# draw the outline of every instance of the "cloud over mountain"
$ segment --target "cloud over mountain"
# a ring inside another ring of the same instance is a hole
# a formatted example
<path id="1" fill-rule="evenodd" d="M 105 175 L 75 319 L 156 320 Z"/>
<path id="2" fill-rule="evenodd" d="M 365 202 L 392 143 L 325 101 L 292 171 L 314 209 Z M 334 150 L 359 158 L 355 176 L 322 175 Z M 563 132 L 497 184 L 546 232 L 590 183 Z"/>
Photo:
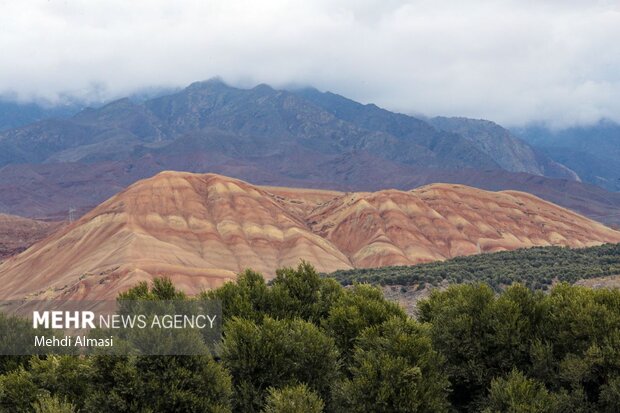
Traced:
<path id="1" fill-rule="evenodd" d="M 620 38 L 620 9 L 616 1 L 505 1 L 495 2 L 350 0 L 301 2 L 278 0 L 260 1 L 149 1 L 63 2 L 58 0 L 26 2 L 12 0 L 4 3 L 0 21 L 0 43 L 5 63 L 0 70 L 0 94 L 14 93 L 24 100 L 34 98 L 56 100 L 68 95 L 97 100 L 121 96 L 146 87 L 177 86 L 221 74 L 227 82 L 241 86 L 264 82 L 278 86 L 315 84 L 319 89 L 330 90 L 398 111 L 489 118 L 509 126 L 542 119 L 558 125 L 593 122 L 604 116 L 620 121 L 620 102 L 616 99 L 620 91 Z"/>

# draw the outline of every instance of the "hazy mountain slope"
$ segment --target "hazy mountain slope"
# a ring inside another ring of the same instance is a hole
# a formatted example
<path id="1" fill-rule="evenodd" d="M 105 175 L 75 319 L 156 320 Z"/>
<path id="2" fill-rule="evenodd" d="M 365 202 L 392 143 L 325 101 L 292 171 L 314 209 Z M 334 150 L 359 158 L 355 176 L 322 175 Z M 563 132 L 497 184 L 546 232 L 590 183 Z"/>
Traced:
<path id="1" fill-rule="evenodd" d="M 450 118 L 444 117 L 437 117 L 427 120 L 431 124 L 439 129 L 448 131 L 458 134 L 473 143 L 478 149 L 492 157 L 504 170 L 515 172 L 524 172 L 537 175 L 575 180 L 579 180 L 579 176 L 574 172 L 531 147 L 524 141 L 512 135 L 510 131 L 490 121 L 454 117 Z"/>
<path id="2" fill-rule="evenodd" d="M 97 109 L 86 109 L 69 119 L 50 119 L 0 133 L 0 165 L 23 163 L 39 163 L 53 161 L 69 161 L 100 160 L 109 158 L 118 159 L 128 158 L 136 146 L 156 143 L 164 138 L 159 129 L 158 120 L 140 105 L 133 103 L 128 99 L 121 99 Z M 107 147 L 116 142 L 115 146 Z"/>
<path id="3" fill-rule="evenodd" d="M 0 266 L 0 298 L 47 297 L 80 298 L 113 298 L 120 291 L 140 281 L 159 275 L 171 276 L 176 284 L 190 292 L 217 286 L 249 266 L 271 277 L 277 267 L 295 265 L 300 258 L 309 261 L 321 271 L 423 262 L 456 256 L 536 245 L 559 245 L 580 246 L 620 241 L 620 233 L 588 219 L 527 194 L 510 191 L 495 193 L 454 185 L 432 185 L 412 191 L 387 190 L 374 193 L 354 193 L 288 188 L 261 187 L 218 175 L 163 172 L 152 178 L 138 182 L 102 204 L 77 221 Z"/>
<path id="4" fill-rule="evenodd" d="M 64 118 L 72 116 L 80 110 L 81 106 L 73 103 L 47 106 L 35 103 L 21 103 L 11 99 L 0 97 L 0 131 L 7 129 L 15 128 L 46 119 L 53 118 Z"/>
<path id="5" fill-rule="evenodd" d="M 594 184 L 611 191 L 620 191 L 620 158 L 614 157 L 612 148 L 608 154 L 602 154 L 592 153 L 585 150 L 562 146 L 540 148 L 546 153 L 553 157 L 564 164 L 569 164 L 582 175 L 584 181 Z M 620 147 L 620 140 L 617 145 Z M 606 146 L 602 143 L 601 146 Z"/>
<path id="6" fill-rule="evenodd" d="M 274 89 L 264 84 L 250 89 L 233 88 L 216 79 L 209 81 L 197 82 L 182 90 L 145 100 L 140 103 L 124 98 L 95 109 L 88 108 L 68 119 L 49 119 L 0 133 L 0 166 L 19 163 L 63 162 L 91 162 L 111 160 L 135 160 L 148 153 L 167 152 L 194 154 L 196 150 L 247 159 L 271 155 L 286 156 L 297 151 L 308 150 L 324 156 L 349 154 L 361 151 L 371 153 L 379 159 L 419 167 L 446 168 L 499 169 L 572 179 L 577 177 L 540 154 L 533 154 L 531 148 L 491 122 L 441 118 L 428 121 L 384 110 L 374 105 L 363 105 L 338 95 L 308 89 L 292 92 Z"/>
<path id="7" fill-rule="evenodd" d="M 96 109 L 86 109 L 70 119 L 51 119 L 0 133 L 0 212 L 33 217 L 65 218 L 69 208 L 75 207 L 84 212 L 134 182 L 168 169 L 196 172 L 215 172 L 263 184 L 302 186 L 348 190 L 376 190 L 388 187 L 406 189 L 433 182 L 463 183 L 486 189 L 514 189 L 527 191 L 610 224 L 620 224 L 620 204 L 614 196 L 582 186 L 503 171 L 499 164 L 508 169 L 528 169 L 549 173 L 541 162 L 535 163 L 527 147 L 517 146 L 511 138 L 501 139 L 504 129 L 482 122 L 481 133 L 476 122 L 461 131 L 463 135 L 438 130 L 423 120 L 387 111 L 372 105 L 362 105 L 337 95 L 310 90 L 291 92 L 275 90 L 264 84 L 251 89 L 233 88 L 216 80 L 196 83 L 186 89 L 138 102 L 124 98 Z M 560 187 L 570 192 L 559 193 Z"/>
<path id="8" fill-rule="evenodd" d="M 413 142 L 423 147 L 431 148 L 433 152 L 440 155 L 439 159 L 442 163 L 428 163 L 424 166 L 444 167 L 448 165 L 452 167 L 474 165 L 479 168 L 487 169 L 488 168 L 496 169 L 500 166 L 493 158 L 469 142 L 460 135 L 437 130 L 423 120 L 402 114 L 391 112 L 372 104 L 364 105 L 330 92 L 322 93 L 315 89 L 310 88 L 301 90 L 294 93 L 311 101 L 339 118 L 360 126 L 369 130 L 379 131 L 387 133 L 398 138 L 402 144 Z M 378 153 L 372 150 L 373 155 Z"/>
<path id="9" fill-rule="evenodd" d="M 413 140 L 425 146 L 432 146 L 434 150 L 443 154 L 446 159 L 466 159 L 483 154 L 504 170 L 515 172 L 525 172 L 538 175 L 570 179 L 577 179 L 575 174 L 540 153 L 538 153 L 526 143 L 511 135 L 509 131 L 490 121 L 461 118 L 449 118 L 441 117 L 420 119 L 402 114 L 390 112 L 373 105 L 364 105 L 330 92 L 322 93 L 315 89 L 302 89 L 296 93 L 308 99 L 342 119 L 361 125 L 367 129 L 383 131 L 406 140 Z M 441 133 L 441 140 L 437 139 L 435 128 Z M 492 166 L 481 166 L 477 169 L 485 169 Z"/>
<path id="10" fill-rule="evenodd" d="M 612 191 L 620 191 L 620 125 L 611 121 L 604 120 L 594 125 L 574 127 L 562 130 L 552 130 L 539 126 L 518 129 L 514 132 L 543 151 L 550 157 L 576 171 L 584 181 L 595 184 Z"/>

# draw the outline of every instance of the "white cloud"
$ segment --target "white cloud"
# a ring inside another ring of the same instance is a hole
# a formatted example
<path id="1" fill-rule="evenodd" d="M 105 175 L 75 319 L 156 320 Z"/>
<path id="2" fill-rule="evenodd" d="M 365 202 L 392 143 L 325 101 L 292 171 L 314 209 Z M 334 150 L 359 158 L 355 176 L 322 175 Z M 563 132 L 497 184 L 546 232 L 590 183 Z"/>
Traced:
<path id="1" fill-rule="evenodd" d="M 263 82 L 277 86 L 310 85 L 399 111 L 489 118 L 510 126 L 543 119 L 555 124 L 588 123 L 604 117 L 620 120 L 620 8 L 615 1 L 543 1 L 371 0 L 320 0 L 314 1 L 256 0 L 0 0 L 0 93 L 16 92 L 22 99 L 57 99 L 63 95 L 87 96 L 94 99 L 117 97 L 150 86 L 181 86 L 218 75 L 234 85 L 248 86 Z"/>

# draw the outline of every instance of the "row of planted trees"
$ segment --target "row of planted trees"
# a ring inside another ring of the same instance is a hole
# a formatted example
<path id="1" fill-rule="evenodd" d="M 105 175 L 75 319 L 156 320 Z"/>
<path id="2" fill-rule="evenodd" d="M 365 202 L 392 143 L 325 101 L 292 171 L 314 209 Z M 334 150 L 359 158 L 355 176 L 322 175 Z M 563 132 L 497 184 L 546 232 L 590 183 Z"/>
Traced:
<path id="1" fill-rule="evenodd" d="M 268 286 L 261 275 L 248 270 L 235 281 L 204 295 L 223 300 L 224 336 L 217 357 L 201 356 L 88 357 L 52 356 L 41 358 L 5 357 L 1 359 L 0 408 L 12 412 L 282 412 L 440 412 L 461 411 L 510 412 L 620 412 L 620 292 L 559 285 L 548 294 L 536 293 L 516 284 L 497 296 L 488 286 L 477 284 L 453 286 L 442 292 L 436 292 L 418 305 L 417 320 L 407 316 L 396 304 L 386 301 L 379 290 L 364 284 L 344 289 L 332 279 L 321 278 L 311 266 L 302 263 L 297 269 L 282 269 Z M 187 299 L 168 281 L 159 279 L 151 287 L 143 284 L 122 295 L 121 299 Z"/>
<path id="2" fill-rule="evenodd" d="M 498 291 L 504 287 L 513 283 L 520 283 L 532 289 L 547 290 L 556 281 L 573 283 L 579 280 L 620 274 L 620 243 L 576 249 L 556 246 L 524 248 L 515 250 L 458 257 L 447 260 L 415 265 L 372 268 L 362 268 L 336 271 L 330 275 L 345 285 L 359 282 L 387 285 L 423 286 L 429 284 L 438 285 L 444 280 L 450 283 L 467 283 L 484 281 Z"/>

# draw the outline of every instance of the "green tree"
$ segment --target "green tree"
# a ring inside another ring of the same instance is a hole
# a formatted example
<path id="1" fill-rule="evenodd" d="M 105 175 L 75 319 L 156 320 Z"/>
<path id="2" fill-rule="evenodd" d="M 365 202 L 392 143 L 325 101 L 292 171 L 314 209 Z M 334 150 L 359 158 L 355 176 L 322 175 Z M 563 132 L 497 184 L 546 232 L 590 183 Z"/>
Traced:
<path id="1" fill-rule="evenodd" d="M 86 396 L 90 390 L 90 381 L 92 377 L 92 368 L 90 359 L 76 356 L 66 356 L 50 355 L 43 359 L 32 357 L 30 361 L 30 372 L 32 379 L 37 386 L 56 396 L 60 397 L 60 400 L 70 400 L 78 408 L 82 407 L 85 401 Z"/>
<path id="2" fill-rule="evenodd" d="M 272 287 L 270 291 L 270 315 L 275 318 L 300 318 L 308 321 L 317 322 L 328 315 L 329 310 L 333 305 L 343 294 L 343 289 L 335 280 L 327 279 L 322 279 L 316 271 L 309 263 L 302 261 L 297 268 L 284 268 L 276 271 L 276 277 L 272 282 Z"/>
<path id="3" fill-rule="evenodd" d="M 44 358 L 30 357 L 28 368 L 21 367 L 7 374 L 0 376 L 0 405 L 7 411 L 13 412 L 30 411 L 38 396 L 52 395 L 62 400 L 74 401 L 77 406 L 83 406 L 84 398 L 90 391 L 91 368 L 89 360 L 73 356 L 57 356 L 51 355 Z"/>
<path id="4" fill-rule="evenodd" d="M 449 382 L 443 368 L 445 359 L 432 349 L 429 327 L 412 320 L 395 317 L 380 325 L 368 328 L 361 334 L 354 351 L 350 368 L 351 378 L 343 381 L 338 390 L 339 405 L 342 411 L 357 412 L 395 413 L 400 412 L 449 412 L 448 392 Z"/>
<path id="5" fill-rule="evenodd" d="M 541 335 L 549 348 L 544 374 L 535 376 L 544 381 L 551 389 L 567 393 L 574 411 L 587 411 L 593 409 L 599 399 L 604 384 L 609 383 L 609 378 L 620 373 L 620 316 L 620 291 L 603 289 L 598 290 L 561 284 L 554 288 L 545 299 L 546 309 L 541 325 Z"/>
<path id="6" fill-rule="evenodd" d="M 158 277 L 152 280 L 151 286 L 145 281 L 141 282 L 127 291 L 119 294 L 118 299 L 119 300 L 183 300 L 187 298 L 186 294 L 176 288 L 170 279 L 165 277 Z"/>
<path id="7" fill-rule="evenodd" d="M 457 407 L 461 408 L 482 397 L 495 373 L 489 367 L 487 363 L 487 357 L 492 357 L 488 350 L 488 338 L 492 333 L 490 325 L 494 298 L 494 293 L 488 286 L 481 284 L 452 286 L 443 292 L 433 292 L 429 299 L 418 304 L 419 316 L 420 321 L 431 323 L 431 335 L 434 348 L 447 358 L 447 369 L 453 389 L 451 396 L 452 401 Z"/>
<path id="8" fill-rule="evenodd" d="M 223 320 L 227 320 L 237 317 L 260 322 L 264 316 L 268 313 L 269 303 L 269 290 L 262 275 L 251 270 L 247 270 L 239 274 L 235 282 L 228 282 L 218 289 L 202 293 L 199 298 L 208 300 L 213 299 L 219 299 L 222 303 Z"/>
<path id="9" fill-rule="evenodd" d="M 11 334 L 4 334 L 0 335 L 0 346 L 7 352 L 6 354 L 28 354 L 29 351 L 35 354 L 32 339 L 32 323 L 28 320 L 13 316 L 8 316 L 4 313 L 0 311 L 0 331 L 5 332 L 11 332 Z M 0 357 L 0 374 L 6 373 L 21 367 L 26 367 L 31 356 L 25 355 L 5 355 Z"/>
<path id="10" fill-rule="evenodd" d="M 322 326 L 335 340 L 338 347 L 345 358 L 350 356 L 357 338 L 364 329 L 381 324 L 393 317 L 406 318 L 405 312 L 395 303 L 386 300 L 381 291 L 375 287 L 363 284 L 358 284 L 339 297 L 330 309 L 327 318 L 323 320 Z"/>
<path id="11" fill-rule="evenodd" d="M 75 407 L 70 403 L 55 396 L 52 396 L 48 394 L 44 394 L 39 397 L 33 405 L 34 413 L 75 413 L 76 411 Z"/>
<path id="12" fill-rule="evenodd" d="M 263 412 L 264 413 L 322 413 L 324 408 L 324 404 L 320 397 L 314 392 L 307 387 L 304 383 L 299 385 L 289 386 L 280 389 L 270 388 L 268 394 Z"/>
<path id="13" fill-rule="evenodd" d="M 220 299 L 222 303 L 224 320 L 238 317 L 260 322 L 264 316 L 280 319 L 300 318 L 308 321 L 317 322 L 326 316 L 333 304 L 343 293 L 343 288 L 334 280 L 322 278 L 310 264 L 302 261 L 297 268 L 284 268 L 276 270 L 276 277 L 271 283 L 271 288 L 268 287 L 262 275 L 251 270 L 247 270 L 240 274 L 236 281 L 227 283 L 218 289 L 203 293 L 200 298 L 207 299 Z"/>
<path id="14" fill-rule="evenodd" d="M 491 383 L 490 390 L 483 413 L 554 413 L 560 411 L 557 399 L 554 395 L 549 393 L 543 384 L 532 379 L 527 378 L 519 370 L 513 370 L 507 377 L 494 379 Z"/>
<path id="15" fill-rule="evenodd" d="M 317 326 L 300 319 L 288 320 L 276 320 L 266 317 L 260 325 L 252 321 L 239 318 L 227 321 L 225 328 L 225 336 L 222 348 L 222 360 L 232 376 L 235 394 L 233 398 L 236 410 L 246 412 L 256 412 L 260 410 L 267 395 L 267 389 L 271 387 L 278 388 L 299 383 L 305 383 L 325 401 L 329 400 L 330 390 L 338 374 L 338 354 L 333 339 L 324 334 Z"/>
<path id="16" fill-rule="evenodd" d="M 217 363 L 209 356 L 146 356 L 136 357 L 96 356 L 93 362 L 95 369 L 92 381 L 93 389 L 86 403 L 86 411 L 128 412 L 159 411 L 189 412 L 229 412 L 232 389 L 230 377 L 221 364 Z"/>
<path id="17" fill-rule="evenodd" d="M 139 384 L 144 395 L 142 406 L 147 406 L 156 412 L 207 412 L 212 413 L 229 412 L 232 389 L 230 376 L 221 364 L 215 362 L 211 356 L 148 356 L 137 358 L 135 363 L 138 374 Z"/>
<path id="18" fill-rule="evenodd" d="M 503 376 L 517 366 L 529 371 L 531 367 L 530 353 L 534 337 L 538 336 L 540 327 L 546 311 L 544 303 L 544 296 L 542 292 L 535 293 L 521 284 L 514 284 L 506 289 L 503 293 L 490 302 L 488 320 L 481 320 L 481 325 L 485 333 L 482 342 L 486 367 L 492 376 Z M 489 323 L 485 327 L 484 323 Z"/>
<path id="19" fill-rule="evenodd" d="M 20 367 L 0 377 L 0 412 L 15 413 L 30 412 L 33 404 L 41 393 L 40 389 L 35 383 L 30 372 Z"/>
<path id="20" fill-rule="evenodd" d="M 602 413 L 613 413 L 620 412 L 620 375 L 615 375 L 610 378 L 608 382 L 602 386 L 599 401 L 599 406 L 598 410 Z"/>
<path id="21" fill-rule="evenodd" d="M 97 355 L 91 357 L 93 372 L 90 382 L 92 385 L 92 391 L 88 394 L 85 404 L 85 411 L 132 412 L 136 412 L 140 411 L 140 401 L 144 399 L 144 394 L 140 385 L 134 357 L 120 356 Z"/>

